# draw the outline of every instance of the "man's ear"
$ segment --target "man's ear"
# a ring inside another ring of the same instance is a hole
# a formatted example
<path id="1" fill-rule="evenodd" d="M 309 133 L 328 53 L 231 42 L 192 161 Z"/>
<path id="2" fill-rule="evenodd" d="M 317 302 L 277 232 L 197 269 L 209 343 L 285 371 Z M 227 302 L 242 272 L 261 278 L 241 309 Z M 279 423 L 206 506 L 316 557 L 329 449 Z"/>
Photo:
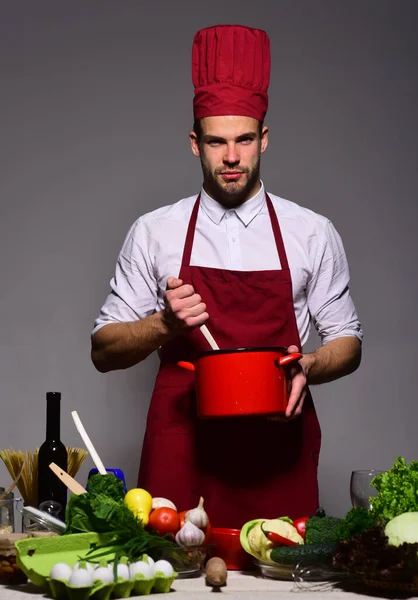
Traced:
<path id="1" fill-rule="evenodd" d="M 268 134 L 269 130 L 267 126 L 264 126 L 261 133 L 261 143 L 260 152 L 263 153 L 267 149 L 268 143 Z"/>
<path id="2" fill-rule="evenodd" d="M 189 135 L 189 139 L 190 139 L 192 153 L 197 157 L 200 157 L 200 150 L 197 136 L 195 132 L 191 131 Z"/>

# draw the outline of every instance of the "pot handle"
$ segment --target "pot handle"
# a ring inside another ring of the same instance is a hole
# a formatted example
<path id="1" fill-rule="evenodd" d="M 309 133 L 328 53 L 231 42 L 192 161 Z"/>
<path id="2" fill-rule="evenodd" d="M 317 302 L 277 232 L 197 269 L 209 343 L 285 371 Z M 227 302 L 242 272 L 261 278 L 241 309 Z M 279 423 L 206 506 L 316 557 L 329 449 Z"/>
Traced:
<path id="1" fill-rule="evenodd" d="M 181 361 L 177 362 L 177 364 L 178 366 L 187 370 L 194 371 L 195 371 L 195 367 L 192 363 L 184 361 Z"/>
<path id="2" fill-rule="evenodd" d="M 292 353 L 284 356 L 279 359 L 279 363 L 280 367 L 285 367 L 292 364 L 302 358 L 304 356 L 300 353 Z"/>

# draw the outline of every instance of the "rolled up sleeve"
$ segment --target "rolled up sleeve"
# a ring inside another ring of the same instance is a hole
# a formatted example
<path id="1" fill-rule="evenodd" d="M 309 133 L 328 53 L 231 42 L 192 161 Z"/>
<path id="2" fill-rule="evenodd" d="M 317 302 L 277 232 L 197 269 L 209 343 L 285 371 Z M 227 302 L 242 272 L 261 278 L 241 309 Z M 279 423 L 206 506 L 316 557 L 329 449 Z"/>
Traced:
<path id="1" fill-rule="evenodd" d="M 350 292 L 349 285 L 350 278 L 348 265 L 342 241 L 340 236 L 330 221 L 326 221 L 320 243 L 315 255 L 312 273 L 307 285 L 307 302 L 312 321 L 320 337 L 323 344 L 340 337 L 349 336 L 355 337 L 361 341 L 363 340 L 363 333 Z"/>
<path id="2" fill-rule="evenodd" d="M 91 336 L 107 323 L 128 322 L 142 319 L 156 311 L 157 302 L 157 284 L 154 276 L 152 263 L 147 248 L 146 237 L 139 219 L 131 228 L 127 235 L 117 260 L 115 274 L 110 283 L 111 291 L 107 297 L 94 324 Z"/>

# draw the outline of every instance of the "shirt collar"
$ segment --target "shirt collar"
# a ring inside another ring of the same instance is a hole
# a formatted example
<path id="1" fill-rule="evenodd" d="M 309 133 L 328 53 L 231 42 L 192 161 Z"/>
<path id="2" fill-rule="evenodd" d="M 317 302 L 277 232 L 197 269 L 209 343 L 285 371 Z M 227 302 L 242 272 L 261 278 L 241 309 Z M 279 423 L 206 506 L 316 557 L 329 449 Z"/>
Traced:
<path id="1" fill-rule="evenodd" d="M 227 212 L 235 212 L 238 217 L 246 227 L 250 223 L 265 205 L 265 191 L 263 183 L 261 181 L 261 186 L 256 195 L 246 201 L 235 209 L 228 209 L 209 196 L 202 186 L 200 204 L 207 215 L 215 224 L 219 225 Z"/>

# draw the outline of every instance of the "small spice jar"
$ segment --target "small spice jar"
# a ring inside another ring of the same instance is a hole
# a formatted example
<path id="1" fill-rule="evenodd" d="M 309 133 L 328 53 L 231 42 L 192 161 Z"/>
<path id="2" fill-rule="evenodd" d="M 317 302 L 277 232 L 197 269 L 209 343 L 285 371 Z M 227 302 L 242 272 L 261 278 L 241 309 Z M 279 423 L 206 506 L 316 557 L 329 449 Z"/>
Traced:
<path id="1" fill-rule="evenodd" d="M 6 495 L 4 488 L 0 488 L 0 534 L 9 534 L 14 532 L 14 496 L 13 491 Z"/>
<path id="2" fill-rule="evenodd" d="M 0 584 L 17 585 L 27 582 L 27 577 L 16 563 L 16 554 L 15 541 L 29 537 L 27 534 L 17 533 L 12 533 L 8 534 L 0 534 Z"/>

